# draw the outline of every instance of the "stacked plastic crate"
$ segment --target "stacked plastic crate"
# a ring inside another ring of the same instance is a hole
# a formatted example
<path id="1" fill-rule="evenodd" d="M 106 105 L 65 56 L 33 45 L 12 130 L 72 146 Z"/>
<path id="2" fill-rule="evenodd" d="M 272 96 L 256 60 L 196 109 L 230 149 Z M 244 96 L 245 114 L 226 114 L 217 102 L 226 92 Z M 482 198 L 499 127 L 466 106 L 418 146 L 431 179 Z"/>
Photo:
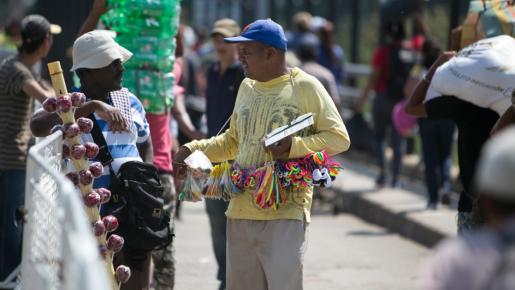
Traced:
<path id="1" fill-rule="evenodd" d="M 101 18 L 105 25 L 109 27 L 117 33 L 116 41 L 133 53 L 133 57 L 125 64 L 125 69 L 123 85 L 140 98 L 147 112 L 160 114 L 171 108 L 174 100 L 173 95 L 174 76 L 172 72 L 175 60 L 174 56 L 176 45 L 175 36 L 179 28 L 180 0 L 110 0 L 109 4 L 112 8 Z"/>

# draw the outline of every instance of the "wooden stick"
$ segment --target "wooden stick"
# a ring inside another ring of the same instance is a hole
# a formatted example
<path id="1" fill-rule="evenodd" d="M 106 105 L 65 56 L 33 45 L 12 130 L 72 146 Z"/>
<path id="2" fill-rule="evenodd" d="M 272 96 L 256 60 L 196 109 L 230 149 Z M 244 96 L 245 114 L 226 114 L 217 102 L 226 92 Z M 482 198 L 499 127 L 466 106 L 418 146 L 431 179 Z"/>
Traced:
<path id="1" fill-rule="evenodd" d="M 59 61 L 58 61 L 47 64 L 52 83 L 52 85 L 57 97 L 68 94 L 61 66 Z M 119 285 L 115 278 L 115 272 L 111 255 L 107 255 L 108 257 L 104 259 L 107 271 L 108 271 L 111 284 L 113 290 L 119 290 Z M 89 222 L 92 226 L 97 221 L 101 220 L 98 207 L 85 207 Z M 71 161 L 77 173 L 81 171 L 90 168 L 86 159 L 77 160 L 70 158 Z M 68 112 L 59 114 L 63 124 L 71 123 L 75 123 L 75 109 L 73 108 Z M 86 185 L 88 186 L 79 185 L 80 190 L 82 195 L 81 199 L 87 194 L 93 190 L 92 184 Z M 80 136 L 78 136 L 71 138 L 67 138 L 70 148 L 74 145 L 81 144 Z M 106 238 L 104 233 L 101 238 L 97 238 L 97 240 L 101 246 L 106 246 Z"/>

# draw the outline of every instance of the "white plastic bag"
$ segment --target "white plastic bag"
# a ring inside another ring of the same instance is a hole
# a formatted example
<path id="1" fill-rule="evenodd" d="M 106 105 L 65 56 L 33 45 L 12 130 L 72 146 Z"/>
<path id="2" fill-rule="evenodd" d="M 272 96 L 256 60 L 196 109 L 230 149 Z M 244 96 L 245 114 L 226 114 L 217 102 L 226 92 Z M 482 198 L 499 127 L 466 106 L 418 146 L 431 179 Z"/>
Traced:
<path id="1" fill-rule="evenodd" d="M 212 163 L 210 161 L 204 153 L 198 150 L 196 150 L 185 159 L 184 162 L 188 167 L 185 180 L 184 185 L 179 195 L 179 200 L 184 201 L 191 201 L 196 202 L 202 200 L 203 192 L 206 185 L 208 179 L 213 169 Z"/>
<path id="2" fill-rule="evenodd" d="M 472 103 L 480 107 L 492 109 L 501 115 L 511 104 L 511 97 L 515 87 L 515 39 L 507 35 L 503 35 L 481 40 L 468 46 L 463 49 L 453 58 L 446 63 L 439 67 L 433 76 L 430 89 L 435 91 L 442 95 L 450 95 Z"/>
<path id="3" fill-rule="evenodd" d="M 185 164 L 188 165 L 188 168 L 193 170 L 197 170 L 209 174 L 213 169 L 213 168 L 212 164 L 208 158 L 202 151 L 196 150 L 188 156 L 184 161 Z"/>

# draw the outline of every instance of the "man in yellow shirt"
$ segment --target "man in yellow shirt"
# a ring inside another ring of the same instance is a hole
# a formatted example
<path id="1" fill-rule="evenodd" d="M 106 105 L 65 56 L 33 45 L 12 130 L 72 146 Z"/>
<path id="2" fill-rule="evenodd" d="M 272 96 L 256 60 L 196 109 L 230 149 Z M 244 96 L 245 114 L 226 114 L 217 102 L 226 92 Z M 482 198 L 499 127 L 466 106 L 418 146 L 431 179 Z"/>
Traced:
<path id="1" fill-rule="evenodd" d="M 239 57 L 244 69 L 246 78 L 240 86 L 229 128 L 224 133 L 209 139 L 190 142 L 181 148 L 174 158 L 174 167 L 179 175 L 184 171 L 184 159 L 195 150 L 203 151 L 212 162 L 221 162 L 227 160 L 235 160 L 242 168 L 251 168 L 262 164 L 270 159 L 270 152 L 275 159 L 288 159 L 301 158 L 311 153 L 324 150 L 330 155 L 339 153 L 348 149 L 350 142 L 347 131 L 339 114 L 328 93 L 319 81 L 297 68 L 289 69 L 285 62 L 286 40 L 282 26 L 268 19 L 256 21 L 245 27 L 241 35 L 236 37 L 225 38 L 225 41 L 238 43 Z M 300 190 L 287 190 L 287 201 L 277 209 L 269 208 L 263 209 L 256 205 L 251 190 L 247 190 L 231 199 L 227 212 L 227 290 L 253 289 L 284 290 L 302 290 L 303 257 L 306 247 L 306 238 L 310 215 L 313 187 L 307 187 Z M 272 130 L 286 124 L 309 111 L 314 115 L 314 125 L 292 137 L 286 138 L 266 148 L 262 144 L 263 137 Z"/>

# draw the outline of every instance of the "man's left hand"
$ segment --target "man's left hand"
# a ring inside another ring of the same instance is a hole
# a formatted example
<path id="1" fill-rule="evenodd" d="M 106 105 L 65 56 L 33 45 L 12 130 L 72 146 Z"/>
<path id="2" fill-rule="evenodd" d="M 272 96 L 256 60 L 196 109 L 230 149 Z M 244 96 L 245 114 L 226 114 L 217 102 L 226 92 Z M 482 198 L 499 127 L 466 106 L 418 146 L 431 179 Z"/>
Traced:
<path id="1" fill-rule="evenodd" d="M 283 139 L 275 143 L 270 145 L 267 147 L 265 147 L 264 142 L 265 139 L 262 140 L 262 144 L 265 151 L 270 152 L 271 152 L 275 160 L 276 159 L 282 159 L 286 158 L 287 159 L 291 148 L 292 142 L 292 136 L 288 136 Z"/>

